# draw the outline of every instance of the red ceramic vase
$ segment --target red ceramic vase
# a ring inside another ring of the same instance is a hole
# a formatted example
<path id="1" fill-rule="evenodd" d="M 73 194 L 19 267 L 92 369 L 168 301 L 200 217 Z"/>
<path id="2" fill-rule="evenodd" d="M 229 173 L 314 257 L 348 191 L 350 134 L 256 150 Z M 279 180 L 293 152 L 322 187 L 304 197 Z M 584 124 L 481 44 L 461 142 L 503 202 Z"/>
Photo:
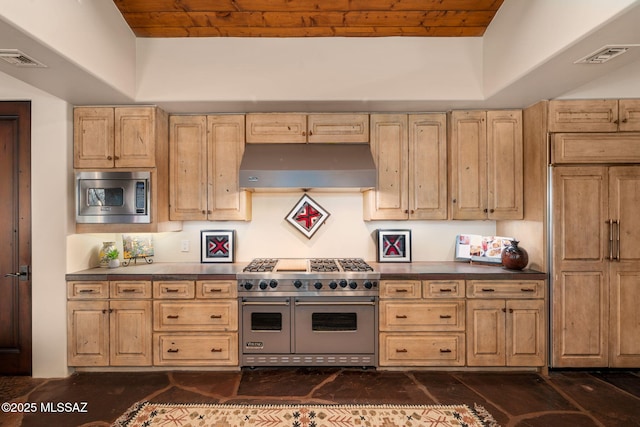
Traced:
<path id="1" fill-rule="evenodd" d="M 519 241 L 512 240 L 510 245 L 504 248 L 501 255 L 501 260 L 504 267 L 508 269 L 521 270 L 527 266 L 528 262 L 528 253 L 522 248 L 518 246 Z"/>

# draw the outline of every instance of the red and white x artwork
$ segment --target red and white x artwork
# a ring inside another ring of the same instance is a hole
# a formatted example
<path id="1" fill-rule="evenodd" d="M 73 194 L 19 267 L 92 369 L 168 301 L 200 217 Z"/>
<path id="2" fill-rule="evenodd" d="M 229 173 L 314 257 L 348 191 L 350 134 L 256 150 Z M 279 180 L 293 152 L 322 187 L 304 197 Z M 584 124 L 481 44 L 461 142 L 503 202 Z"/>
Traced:
<path id="1" fill-rule="evenodd" d="M 317 203 L 307 195 L 304 194 L 285 219 L 308 238 L 310 238 L 326 220 L 331 215 Z"/>
<path id="2" fill-rule="evenodd" d="M 411 262 L 411 230 L 378 230 L 378 262 Z"/>
<path id="3" fill-rule="evenodd" d="M 234 262 L 234 240 L 235 234 L 234 230 L 203 230 L 201 233 L 202 244 L 201 262 Z"/>

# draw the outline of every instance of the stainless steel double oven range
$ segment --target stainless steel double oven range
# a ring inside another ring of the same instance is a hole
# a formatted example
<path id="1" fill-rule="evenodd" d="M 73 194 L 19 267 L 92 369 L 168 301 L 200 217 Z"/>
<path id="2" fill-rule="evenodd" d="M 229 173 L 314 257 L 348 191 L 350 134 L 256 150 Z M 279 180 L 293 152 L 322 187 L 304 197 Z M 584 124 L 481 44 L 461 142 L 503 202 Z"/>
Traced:
<path id="1" fill-rule="evenodd" d="M 354 366 L 365 367 L 376 366 L 378 361 L 377 344 L 378 328 L 377 307 L 380 274 L 361 259 L 271 259 L 255 259 L 237 276 L 240 313 L 240 366 Z"/>

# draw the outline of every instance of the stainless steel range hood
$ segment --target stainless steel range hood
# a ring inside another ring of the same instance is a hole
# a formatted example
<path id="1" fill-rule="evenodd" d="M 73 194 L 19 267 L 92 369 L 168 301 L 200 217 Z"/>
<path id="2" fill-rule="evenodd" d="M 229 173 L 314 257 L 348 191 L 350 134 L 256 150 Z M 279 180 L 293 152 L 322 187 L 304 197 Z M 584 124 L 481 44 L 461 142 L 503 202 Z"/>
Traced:
<path id="1" fill-rule="evenodd" d="M 376 184 L 376 167 L 368 144 L 325 143 L 291 144 L 274 144 L 246 144 L 240 167 L 239 177 L 240 187 L 246 189 L 317 189 L 321 188 L 338 189 L 357 189 L 361 190 L 374 188 Z"/>

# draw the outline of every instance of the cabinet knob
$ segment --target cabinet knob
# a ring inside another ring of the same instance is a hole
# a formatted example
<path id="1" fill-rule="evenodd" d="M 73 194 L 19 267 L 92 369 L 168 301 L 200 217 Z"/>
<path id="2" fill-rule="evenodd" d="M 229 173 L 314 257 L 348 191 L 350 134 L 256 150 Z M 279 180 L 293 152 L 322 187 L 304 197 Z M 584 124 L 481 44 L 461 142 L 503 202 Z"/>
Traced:
<path id="1" fill-rule="evenodd" d="M 494 209 L 489 209 L 491 210 L 488 212 L 493 213 L 496 211 Z"/>
<path id="2" fill-rule="evenodd" d="M 453 203 L 457 203 L 457 199 L 453 199 L 452 202 Z"/>
<path id="3" fill-rule="evenodd" d="M 222 348 L 213 348 L 212 347 L 211 352 L 221 352 L 223 351 Z"/>
<path id="4" fill-rule="evenodd" d="M 107 156 L 107 160 L 113 160 L 113 157 L 111 156 Z"/>

